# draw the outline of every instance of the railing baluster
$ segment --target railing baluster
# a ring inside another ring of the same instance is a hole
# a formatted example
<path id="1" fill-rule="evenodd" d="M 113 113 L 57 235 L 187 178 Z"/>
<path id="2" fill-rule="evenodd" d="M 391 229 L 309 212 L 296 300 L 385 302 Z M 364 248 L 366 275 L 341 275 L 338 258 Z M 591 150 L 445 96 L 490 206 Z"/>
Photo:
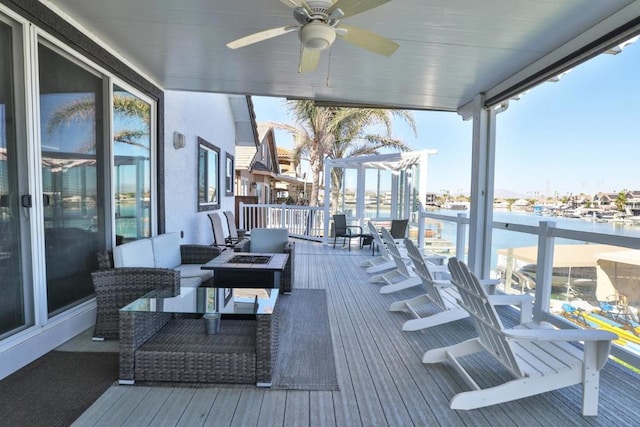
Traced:
<path id="1" fill-rule="evenodd" d="M 240 216 L 242 222 L 249 231 L 251 228 L 266 227 L 280 227 L 287 228 L 291 236 L 317 241 L 322 241 L 322 236 L 324 212 L 323 207 L 292 206 L 284 204 L 273 205 L 241 203 Z"/>

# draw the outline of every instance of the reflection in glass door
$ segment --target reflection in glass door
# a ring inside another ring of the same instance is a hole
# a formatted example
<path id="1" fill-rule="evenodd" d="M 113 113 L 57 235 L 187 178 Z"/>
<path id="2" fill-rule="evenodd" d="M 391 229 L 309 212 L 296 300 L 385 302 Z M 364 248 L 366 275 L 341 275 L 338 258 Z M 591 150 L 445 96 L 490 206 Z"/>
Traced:
<path id="1" fill-rule="evenodd" d="M 151 236 L 151 157 L 151 105 L 133 94 L 116 85 L 113 91 L 113 141 L 115 188 L 115 208 L 116 244 Z"/>
<path id="2" fill-rule="evenodd" d="M 90 275 L 97 267 L 96 254 L 105 233 L 100 229 L 104 223 L 103 209 L 98 208 L 103 198 L 103 189 L 97 182 L 101 172 L 103 145 L 103 115 L 102 78 L 93 74 L 44 45 L 39 43 L 38 56 L 40 95 L 40 111 L 42 167 L 42 183 L 44 203 L 44 229 L 48 312 L 50 316 L 91 297 L 94 293 Z"/>
<path id="3" fill-rule="evenodd" d="M 27 144 L 23 141 L 18 145 L 18 134 L 25 135 L 17 128 L 23 121 L 17 118 L 22 113 L 16 111 L 16 93 L 14 84 L 15 68 L 18 64 L 14 57 L 15 51 L 12 46 L 21 46 L 14 38 L 13 27 L 4 22 L 0 15 L 0 340 L 34 324 L 33 297 L 28 270 L 30 263 L 29 254 L 28 209 L 21 206 L 23 194 L 25 205 L 29 203 L 26 173 L 26 152 L 22 152 Z"/>

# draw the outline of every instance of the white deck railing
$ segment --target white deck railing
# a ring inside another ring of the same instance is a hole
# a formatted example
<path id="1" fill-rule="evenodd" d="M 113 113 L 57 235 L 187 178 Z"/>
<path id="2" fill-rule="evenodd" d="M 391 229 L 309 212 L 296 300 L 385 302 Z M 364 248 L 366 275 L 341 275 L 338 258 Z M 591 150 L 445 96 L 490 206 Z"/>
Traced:
<path id="1" fill-rule="evenodd" d="M 299 206 L 282 204 L 277 205 L 255 204 L 248 204 L 240 203 L 239 208 L 239 223 L 241 228 L 249 231 L 254 228 L 287 228 L 291 237 L 301 238 L 316 241 L 322 241 L 324 228 L 324 208 L 318 207 Z"/>
<path id="2" fill-rule="evenodd" d="M 576 326 L 565 321 L 549 311 L 551 295 L 551 288 L 553 268 L 554 242 L 556 238 L 616 246 L 621 248 L 640 249 L 640 239 L 636 237 L 581 231 L 557 227 L 555 221 L 540 221 L 539 225 L 535 226 L 504 222 L 494 221 L 491 229 L 504 231 L 537 235 L 538 239 L 538 251 L 536 271 L 536 281 L 534 311 L 534 318 L 538 321 L 546 321 L 560 328 L 571 328 Z M 422 212 L 419 229 L 424 229 L 424 223 L 427 218 L 450 222 L 457 228 L 455 247 L 456 258 L 465 259 L 466 247 L 466 238 L 469 219 L 465 214 L 458 214 L 458 217 Z M 640 366 L 640 356 L 618 346 L 613 347 L 611 354 L 635 366 Z"/>
<path id="3" fill-rule="evenodd" d="M 562 328 L 575 327 L 549 312 L 553 263 L 554 239 L 559 238 L 615 246 L 632 249 L 640 249 L 640 238 L 575 230 L 557 227 L 554 221 L 542 221 L 536 226 L 494 221 L 492 225 L 493 230 L 499 230 L 536 235 L 538 240 L 538 260 L 536 270 L 536 289 L 534 313 L 537 320 L 544 320 Z M 325 216 L 323 207 L 314 207 L 283 205 L 245 204 L 241 203 L 239 215 L 240 227 L 249 230 L 260 227 L 272 228 L 277 227 L 287 228 L 292 237 L 322 242 L 323 238 Z M 467 241 L 467 231 L 470 219 L 463 213 L 453 216 L 431 213 L 422 211 L 415 222 L 411 222 L 409 227 L 418 227 L 417 239 L 421 246 L 434 242 L 425 242 L 426 221 L 436 221 L 449 224 L 456 228 L 454 247 L 456 258 L 465 259 Z M 612 350 L 613 355 L 639 367 L 640 363 L 639 356 L 617 347 Z"/>

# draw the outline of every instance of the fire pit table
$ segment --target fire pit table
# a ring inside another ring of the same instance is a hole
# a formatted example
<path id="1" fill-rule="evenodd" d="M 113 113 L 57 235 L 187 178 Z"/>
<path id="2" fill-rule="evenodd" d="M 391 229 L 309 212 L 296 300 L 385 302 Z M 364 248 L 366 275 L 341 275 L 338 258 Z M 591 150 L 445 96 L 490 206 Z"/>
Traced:
<path id="1" fill-rule="evenodd" d="M 247 253 L 228 251 L 224 251 L 223 253 L 205 264 L 200 268 L 214 271 L 214 282 L 216 287 L 222 288 L 226 287 L 235 288 L 247 287 L 248 288 L 277 288 L 282 289 L 282 281 L 287 260 L 289 255 L 285 253 Z"/>

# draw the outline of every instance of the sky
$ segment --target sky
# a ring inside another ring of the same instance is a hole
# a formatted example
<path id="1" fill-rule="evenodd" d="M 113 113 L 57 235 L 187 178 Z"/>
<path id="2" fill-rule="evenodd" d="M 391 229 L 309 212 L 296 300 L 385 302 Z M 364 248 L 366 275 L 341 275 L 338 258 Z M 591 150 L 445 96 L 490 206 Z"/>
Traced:
<path id="1" fill-rule="evenodd" d="M 525 94 L 518 100 L 511 100 L 508 109 L 497 116 L 495 190 L 496 196 L 509 197 L 550 197 L 584 193 L 592 196 L 598 192 L 618 192 L 622 190 L 640 190 L 640 40 L 616 55 L 602 54 L 573 69 L 556 82 L 545 82 Z M 434 149 L 439 152 L 429 159 L 427 191 L 441 194 L 444 190 L 454 195 L 470 193 L 472 121 L 464 121 L 455 113 L 413 111 L 417 127 L 417 138 L 400 119 L 394 123 L 394 136 L 401 139 L 415 150 Z M 257 122 L 292 123 L 283 100 L 276 98 L 253 97 Z M 276 144 L 291 149 L 291 137 L 285 132 L 277 131 Z"/>

